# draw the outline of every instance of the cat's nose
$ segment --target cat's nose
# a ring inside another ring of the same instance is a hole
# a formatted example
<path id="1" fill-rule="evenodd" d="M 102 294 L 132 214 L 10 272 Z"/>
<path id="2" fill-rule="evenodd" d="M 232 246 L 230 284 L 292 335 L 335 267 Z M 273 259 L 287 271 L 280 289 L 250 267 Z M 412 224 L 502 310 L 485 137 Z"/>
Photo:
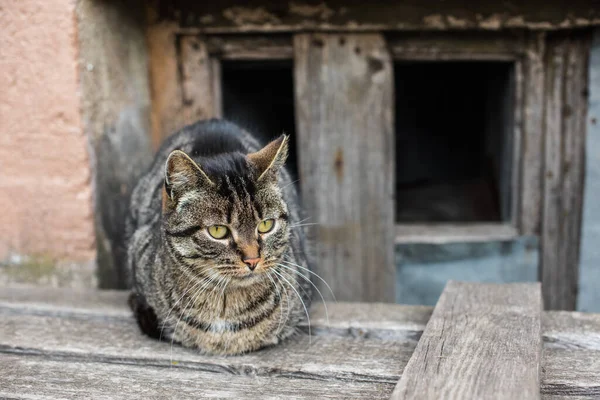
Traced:
<path id="1" fill-rule="evenodd" d="M 256 267 L 260 261 L 260 258 L 258 257 L 256 258 L 246 258 L 242 260 L 248 267 L 252 272 Z"/>

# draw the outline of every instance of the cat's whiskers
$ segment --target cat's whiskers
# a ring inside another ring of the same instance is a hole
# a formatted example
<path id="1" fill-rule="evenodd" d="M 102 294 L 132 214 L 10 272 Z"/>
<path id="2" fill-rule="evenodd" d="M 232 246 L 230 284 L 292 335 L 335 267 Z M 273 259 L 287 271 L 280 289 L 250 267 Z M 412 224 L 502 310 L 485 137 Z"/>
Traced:
<path id="1" fill-rule="evenodd" d="M 272 271 L 287 283 L 290 287 L 296 294 L 302 305 L 306 314 L 308 323 L 309 343 L 309 345 L 312 344 L 311 328 L 310 317 L 306 305 L 301 296 L 292 283 L 289 282 L 284 276 L 279 273 L 283 271 L 277 271 L 273 268 Z"/>
<path id="2" fill-rule="evenodd" d="M 289 228 L 296 228 L 306 226 L 319 225 L 319 223 L 304 223 L 300 224 L 301 223 L 297 224 L 293 224 L 289 225 Z"/>
<path id="3" fill-rule="evenodd" d="M 327 323 L 328 327 L 330 324 L 327 305 L 325 301 L 324 297 L 318 288 L 310 279 L 310 277 L 303 274 L 299 271 L 294 269 L 293 268 L 282 264 L 277 264 L 281 267 L 285 269 L 293 272 L 305 279 L 308 283 L 312 285 L 313 287 L 318 293 L 321 299 L 325 309 Z"/>
<path id="4" fill-rule="evenodd" d="M 297 179 L 293 181 L 288 183 L 280 188 L 282 189 L 280 190 L 282 190 L 293 184 L 294 184 L 300 181 L 300 179 Z"/>
<path id="5" fill-rule="evenodd" d="M 275 288 L 276 292 L 279 297 L 280 307 L 280 316 L 278 326 L 276 331 L 278 334 L 280 330 L 282 325 L 283 319 L 283 304 L 282 300 L 281 291 L 280 289 L 271 275 L 271 271 L 267 270 L 266 271 L 266 275 L 272 283 L 274 288 Z"/>
<path id="6" fill-rule="evenodd" d="M 313 275 L 323 282 L 326 286 L 330 292 L 334 300 L 337 304 L 337 300 L 333 291 L 329 285 L 323 278 L 313 271 L 307 268 L 292 262 L 285 260 L 280 260 L 280 262 L 284 263 L 284 264 L 296 267 L 309 273 Z"/>

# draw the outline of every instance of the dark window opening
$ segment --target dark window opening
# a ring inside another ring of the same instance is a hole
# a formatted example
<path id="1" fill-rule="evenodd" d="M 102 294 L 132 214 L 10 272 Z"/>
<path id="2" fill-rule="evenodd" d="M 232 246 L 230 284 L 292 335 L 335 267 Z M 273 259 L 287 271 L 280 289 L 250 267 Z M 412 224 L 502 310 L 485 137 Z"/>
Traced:
<path id="1" fill-rule="evenodd" d="M 293 67 L 291 62 L 279 61 L 222 61 L 222 81 L 223 117 L 236 123 L 255 135 L 262 143 L 266 143 L 284 133 L 290 134 L 290 149 L 288 160 L 286 164 L 292 175 L 292 179 L 297 179 L 297 168 L 295 134 L 294 96 L 293 79 Z"/>
<path id="2" fill-rule="evenodd" d="M 511 199 L 514 83 L 514 65 L 510 62 L 472 62 L 396 62 L 395 67 L 396 128 L 396 221 L 402 223 L 498 222 L 510 220 Z"/>

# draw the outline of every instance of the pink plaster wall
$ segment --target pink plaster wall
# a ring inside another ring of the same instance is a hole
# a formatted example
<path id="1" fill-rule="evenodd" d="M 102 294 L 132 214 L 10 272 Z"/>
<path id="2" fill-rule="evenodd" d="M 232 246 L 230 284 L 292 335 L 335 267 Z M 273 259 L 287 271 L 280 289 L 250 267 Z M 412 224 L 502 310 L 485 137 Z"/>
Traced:
<path id="1" fill-rule="evenodd" d="M 69 261 L 87 261 L 93 259 L 95 253 L 93 224 L 91 178 L 86 139 L 82 127 L 77 62 L 75 0 L 8 0 L 0 2 L 0 261 L 12 254 L 54 257 Z"/>

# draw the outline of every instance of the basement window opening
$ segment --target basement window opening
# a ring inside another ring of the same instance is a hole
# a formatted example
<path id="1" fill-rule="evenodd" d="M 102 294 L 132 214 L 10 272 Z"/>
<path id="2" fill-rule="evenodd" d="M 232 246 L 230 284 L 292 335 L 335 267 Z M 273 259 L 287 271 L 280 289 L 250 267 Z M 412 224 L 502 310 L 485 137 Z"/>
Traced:
<path id="1" fill-rule="evenodd" d="M 514 91 L 514 62 L 481 61 L 407 62 L 395 62 L 396 136 L 396 223 L 454 223 L 505 222 L 510 220 L 512 200 Z"/>
<path id="2" fill-rule="evenodd" d="M 294 103 L 293 66 L 291 61 L 228 61 L 222 61 L 221 69 L 222 81 L 223 116 L 251 132 L 265 144 L 284 133 L 290 135 L 290 146 L 288 160 L 286 164 L 292 175 L 292 179 L 296 180 L 298 176 L 296 149 L 296 135 Z"/>

